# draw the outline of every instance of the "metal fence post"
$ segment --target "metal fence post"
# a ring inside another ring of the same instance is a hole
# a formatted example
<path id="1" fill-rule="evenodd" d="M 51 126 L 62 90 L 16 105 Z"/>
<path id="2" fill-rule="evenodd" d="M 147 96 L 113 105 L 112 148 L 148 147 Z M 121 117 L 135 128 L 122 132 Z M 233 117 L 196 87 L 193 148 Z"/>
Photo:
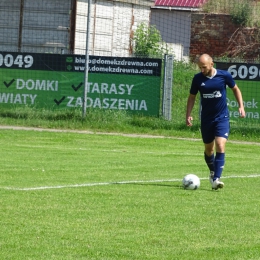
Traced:
<path id="1" fill-rule="evenodd" d="M 89 52 L 90 34 L 91 16 L 91 12 L 92 0 L 88 0 L 88 7 L 87 22 L 86 41 L 85 60 L 85 74 L 84 87 L 83 96 L 82 113 L 82 117 L 85 118 L 86 114 L 86 108 L 88 83 L 89 65 Z"/>
<path id="2" fill-rule="evenodd" d="M 162 110 L 162 114 L 165 119 L 167 120 L 171 120 L 172 118 L 172 93 L 173 73 L 173 55 L 164 54 L 164 72 L 163 91 Z"/>

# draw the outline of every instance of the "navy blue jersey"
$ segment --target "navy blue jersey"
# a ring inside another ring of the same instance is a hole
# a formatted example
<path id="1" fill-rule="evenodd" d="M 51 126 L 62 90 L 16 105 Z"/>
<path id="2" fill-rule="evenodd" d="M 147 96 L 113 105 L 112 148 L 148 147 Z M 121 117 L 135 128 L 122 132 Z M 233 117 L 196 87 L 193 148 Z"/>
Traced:
<path id="1" fill-rule="evenodd" d="M 226 88 L 227 86 L 231 88 L 235 87 L 235 83 L 231 75 L 228 71 L 222 70 L 216 70 L 216 74 L 212 77 L 208 77 L 204 76 L 201 72 L 194 76 L 190 90 L 190 94 L 196 95 L 200 91 L 201 103 L 201 121 L 216 121 L 222 118 L 229 117 L 229 113 L 226 101 Z"/>

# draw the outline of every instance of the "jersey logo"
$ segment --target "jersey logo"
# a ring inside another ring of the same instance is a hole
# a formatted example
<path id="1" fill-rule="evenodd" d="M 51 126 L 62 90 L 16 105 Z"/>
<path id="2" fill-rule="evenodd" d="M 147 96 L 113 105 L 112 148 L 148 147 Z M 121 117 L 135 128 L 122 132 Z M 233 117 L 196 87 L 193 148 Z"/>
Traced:
<path id="1" fill-rule="evenodd" d="M 203 98 L 218 98 L 222 97 L 222 95 L 220 91 L 215 91 L 211 94 L 203 94 Z"/>

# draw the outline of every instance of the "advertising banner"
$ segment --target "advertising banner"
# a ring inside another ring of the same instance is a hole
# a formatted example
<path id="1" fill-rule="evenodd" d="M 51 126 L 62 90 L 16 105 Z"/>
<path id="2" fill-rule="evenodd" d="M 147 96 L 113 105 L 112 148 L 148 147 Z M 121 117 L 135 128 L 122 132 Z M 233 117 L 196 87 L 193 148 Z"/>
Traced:
<path id="1" fill-rule="evenodd" d="M 30 53 L 0 52 L 0 107 L 5 107 L 26 106 L 38 108 L 53 109 L 65 109 L 82 107 L 82 99 L 85 85 L 84 81 L 85 75 L 85 56 L 79 55 L 43 54 Z M 137 113 L 148 115 L 158 116 L 160 109 L 160 98 L 161 72 L 162 60 L 158 59 L 124 58 L 89 56 L 89 72 L 87 88 L 87 108 L 126 110 L 132 113 Z"/>
<path id="2" fill-rule="evenodd" d="M 260 64 L 236 63 L 228 63 L 216 62 L 216 68 L 219 69 L 228 70 L 231 74 L 236 83 L 242 92 L 246 114 L 245 120 L 259 120 L 260 108 Z M 231 89 L 228 88 L 227 93 L 227 102 L 229 109 L 231 119 L 235 119 L 239 118 L 238 105 L 236 100 Z"/>

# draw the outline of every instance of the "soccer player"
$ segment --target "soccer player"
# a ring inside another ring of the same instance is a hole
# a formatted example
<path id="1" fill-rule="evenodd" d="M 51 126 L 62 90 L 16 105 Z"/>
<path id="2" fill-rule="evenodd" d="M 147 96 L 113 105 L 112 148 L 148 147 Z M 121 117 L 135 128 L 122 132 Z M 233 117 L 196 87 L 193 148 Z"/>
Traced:
<path id="1" fill-rule="evenodd" d="M 213 59 L 207 54 L 202 54 L 198 60 L 198 65 L 201 72 L 195 75 L 193 78 L 187 103 L 186 118 L 186 126 L 192 126 L 192 118 L 191 114 L 195 101 L 197 93 L 200 92 L 201 104 L 200 116 L 201 122 L 201 129 L 202 139 L 204 143 L 204 159 L 210 171 L 209 179 L 213 190 L 216 190 L 224 187 L 224 183 L 220 180 L 225 162 L 225 146 L 230 130 L 229 117 L 229 113 L 226 101 L 226 90 L 227 86 L 232 89 L 234 95 L 237 101 L 240 117 L 245 118 L 245 113 L 242 95 L 240 90 L 234 81 L 231 75 L 228 71 L 216 69 L 214 67 Z"/>

